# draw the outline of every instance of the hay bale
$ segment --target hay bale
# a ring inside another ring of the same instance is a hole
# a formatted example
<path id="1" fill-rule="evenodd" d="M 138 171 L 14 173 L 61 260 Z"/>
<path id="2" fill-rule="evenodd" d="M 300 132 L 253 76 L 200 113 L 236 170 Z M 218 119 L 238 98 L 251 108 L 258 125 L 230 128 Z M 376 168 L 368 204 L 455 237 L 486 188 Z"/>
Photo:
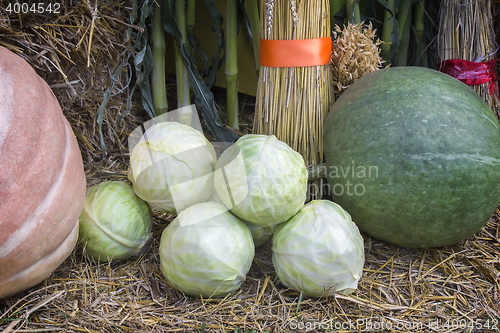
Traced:
<path id="1" fill-rule="evenodd" d="M 18 15 L 14 13 L 9 14 L 4 8 L 0 8 L 0 44 L 24 58 L 51 87 L 59 101 L 64 114 L 70 123 L 78 139 L 85 163 L 87 176 L 95 174 L 99 168 L 115 170 L 117 162 L 126 166 L 127 139 L 128 133 L 140 123 L 146 120 L 146 114 L 136 107 L 136 98 L 131 106 L 127 106 L 128 90 L 132 74 L 129 69 L 118 76 L 114 84 L 110 99 L 103 113 L 103 129 L 105 143 L 111 152 L 107 160 L 103 159 L 97 122 L 97 110 L 101 106 L 106 89 L 113 83 L 112 75 L 121 54 L 127 52 L 135 41 L 127 36 L 129 28 L 136 32 L 140 29 L 128 22 L 133 9 L 117 1 L 98 1 L 96 8 L 92 2 L 61 2 L 60 14 L 48 13 L 37 15 L 30 13 Z M 116 120 L 120 114 L 129 112 L 131 116 L 126 118 L 117 127 Z M 139 112 L 130 112 L 135 108 Z"/>

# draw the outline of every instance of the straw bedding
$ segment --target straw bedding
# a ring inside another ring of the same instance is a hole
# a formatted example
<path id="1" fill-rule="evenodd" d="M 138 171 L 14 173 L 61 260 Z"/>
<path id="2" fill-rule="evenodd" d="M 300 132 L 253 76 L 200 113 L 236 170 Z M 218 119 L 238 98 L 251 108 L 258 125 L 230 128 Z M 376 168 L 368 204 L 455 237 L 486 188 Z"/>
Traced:
<path id="1" fill-rule="evenodd" d="M 161 232 L 175 216 L 154 213 L 154 239 L 147 251 L 127 261 L 102 264 L 88 260 L 83 249 L 78 249 L 43 283 L 17 295 L 0 301 L 0 332 L 286 332 L 321 332 L 325 331 L 354 332 L 382 331 L 389 332 L 492 332 L 500 330 L 500 223 L 498 217 L 492 217 L 481 232 L 454 246 L 431 249 L 405 249 L 382 243 L 364 234 L 366 261 L 358 290 L 349 296 L 338 294 L 334 297 L 316 299 L 303 297 L 280 284 L 272 267 L 269 243 L 257 249 L 254 263 L 241 290 L 223 299 L 202 299 L 187 297 L 172 288 L 163 278 L 159 269 L 158 245 Z M 84 161 L 89 187 L 105 180 L 123 178 L 128 166 L 126 151 L 127 134 L 138 124 L 148 118 L 134 97 L 130 114 L 117 126 L 116 117 L 127 109 L 126 100 L 127 75 L 120 77 L 105 111 L 104 132 L 108 154 L 102 157 L 96 123 L 96 111 L 100 105 L 104 89 L 110 85 L 110 70 L 114 65 L 114 57 L 126 48 L 124 27 L 131 10 L 121 3 L 99 0 L 99 18 L 95 18 L 93 36 L 90 44 L 89 32 L 92 25 L 92 4 L 79 1 L 72 9 L 72 15 L 58 17 L 16 16 L 8 16 L 0 8 L 0 40 L 3 45 L 22 55 L 52 87 L 77 136 Z M 169 85 L 169 97 L 175 96 L 174 87 Z"/>

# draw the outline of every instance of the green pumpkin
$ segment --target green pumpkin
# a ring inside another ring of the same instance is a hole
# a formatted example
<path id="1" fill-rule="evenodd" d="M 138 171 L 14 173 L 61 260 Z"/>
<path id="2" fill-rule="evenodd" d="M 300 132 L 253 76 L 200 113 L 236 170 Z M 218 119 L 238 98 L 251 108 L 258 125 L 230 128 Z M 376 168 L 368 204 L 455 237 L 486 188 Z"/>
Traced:
<path id="1" fill-rule="evenodd" d="M 418 67 L 396 67 L 376 71 L 361 78 L 345 91 L 331 109 L 326 119 L 324 136 L 328 183 L 334 200 L 348 211 L 359 228 L 375 238 L 401 246 L 418 248 L 443 246 L 456 243 L 478 232 L 491 217 L 500 201 L 500 125 L 494 114 L 484 101 L 468 86 L 450 76 L 431 69 Z"/>

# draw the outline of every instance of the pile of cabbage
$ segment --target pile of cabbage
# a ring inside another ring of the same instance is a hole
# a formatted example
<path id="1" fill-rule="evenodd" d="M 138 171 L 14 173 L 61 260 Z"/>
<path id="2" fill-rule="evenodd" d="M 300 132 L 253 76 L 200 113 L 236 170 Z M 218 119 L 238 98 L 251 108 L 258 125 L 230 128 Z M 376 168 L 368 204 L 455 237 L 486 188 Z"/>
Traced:
<path id="1" fill-rule="evenodd" d="M 273 135 L 245 135 L 223 152 L 218 158 L 213 146 L 202 133 L 189 126 L 174 122 L 163 122 L 152 126 L 143 135 L 131 152 L 129 176 L 134 199 L 130 199 L 130 191 L 126 192 L 131 203 L 142 202 L 161 212 L 176 214 L 176 218 L 162 232 L 159 249 L 161 272 L 170 285 L 188 295 L 208 297 L 224 296 L 241 287 L 252 264 L 256 247 L 266 243 L 272 238 L 273 263 L 280 281 L 288 287 L 310 296 L 319 297 L 339 291 L 352 292 L 361 276 L 364 262 L 363 239 L 348 213 L 332 202 L 319 200 L 304 205 L 306 200 L 308 176 L 303 157 Z M 122 205 L 115 205 L 117 193 L 107 200 L 101 196 L 98 201 L 89 194 L 85 214 L 93 218 L 82 219 L 82 239 L 86 236 L 87 252 L 100 260 L 113 258 L 122 259 L 138 253 L 151 236 L 151 212 L 138 203 L 126 208 Z M 122 212 L 115 227 L 110 227 L 107 216 L 118 210 Z M 137 218 L 122 218 L 128 211 Z"/>

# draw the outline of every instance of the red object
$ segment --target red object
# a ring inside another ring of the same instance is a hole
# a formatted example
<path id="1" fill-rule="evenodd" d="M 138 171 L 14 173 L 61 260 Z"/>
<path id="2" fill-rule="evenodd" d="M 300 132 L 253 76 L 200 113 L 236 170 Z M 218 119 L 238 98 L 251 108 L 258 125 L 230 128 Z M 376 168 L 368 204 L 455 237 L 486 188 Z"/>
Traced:
<path id="1" fill-rule="evenodd" d="M 73 131 L 63 114 L 56 98 L 44 80 L 38 76 L 29 64 L 16 54 L 0 46 L 0 299 L 14 294 L 40 283 L 52 273 L 70 254 L 78 240 L 78 219 L 85 200 L 86 183 L 81 154 Z"/>
<path id="2" fill-rule="evenodd" d="M 268 67 L 305 67 L 325 65 L 329 63 L 330 59 L 330 55 L 332 48 L 332 42 L 331 37 L 325 37 L 323 38 L 306 39 L 296 40 L 272 40 L 260 39 L 260 65 Z"/>
<path id="3" fill-rule="evenodd" d="M 442 62 L 438 65 L 438 69 L 442 72 L 447 74 L 469 85 L 479 85 L 491 82 L 489 91 L 491 95 L 496 94 L 497 90 L 497 80 L 495 68 L 497 59 L 491 60 L 487 62 L 473 62 L 460 59 L 450 59 Z"/>

